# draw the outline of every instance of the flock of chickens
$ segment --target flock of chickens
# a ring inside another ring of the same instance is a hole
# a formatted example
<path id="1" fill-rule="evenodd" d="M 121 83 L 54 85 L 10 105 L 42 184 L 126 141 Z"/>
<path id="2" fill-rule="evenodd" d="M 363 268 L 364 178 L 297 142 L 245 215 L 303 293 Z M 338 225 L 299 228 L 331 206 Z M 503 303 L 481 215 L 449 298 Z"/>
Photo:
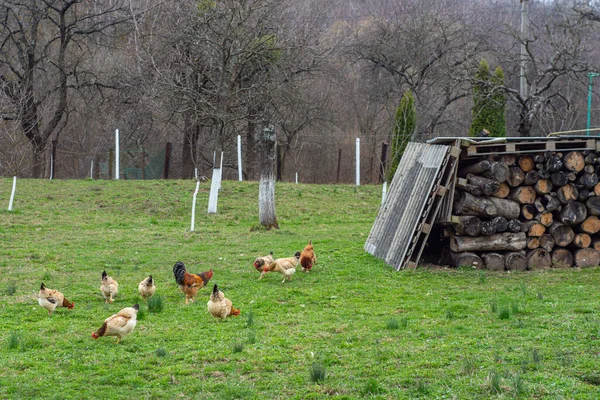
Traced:
<path id="1" fill-rule="evenodd" d="M 304 272 L 309 272 L 317 261 L 312 243 L 310 240 L 302 252 L 296 252 L 294 257 L 274 259 L 273 252 L 266 256 L 255 259 L 254 266 L 260 274 L 259 281 L 269 272 L 280 272 L 283 276 L 283 283 L 295 273 L 297 265 L 300 264 Z M 126 307 L 115 314 L 105 319 L 101 327 L 96 331 L 92 333 L 92 338 L 97 339 L 103 336 L 116 336 L 118 344 L 123 337 L 131 332 L 136 327 L 139 304 L 135 304 L 131 307 Z M 213 276 L 213 269 L 199 274 L 188 273 L 183 262 L 177 262 L 172 269 L 176 282 L 180 289 L 185 295 L 185 303 L 193 302 L 199 289 L 204 288 Z M 215 284 L 207 305 L 208 311 L 214 318 L 223 319 L 227 317 L 240 315 L 240 309 L 234 308 L 232 303 L 218 288 Z M 58 306 L 73 309 L 74 303 L 68 301 L 62 293 L 56 290 L 48 289 L 42 281 L 38 297 L 38 304 L 47 310 L 50 316 Z M 106 303 L 113 303 L 114 297 L 118 292 L 118 283 L 103 270 L 100 290 Z M 139 293 L 144 300 L 149 299 L 154 293 L 156 289 L 152 274 L 139 283 L 138 288 Z"/>

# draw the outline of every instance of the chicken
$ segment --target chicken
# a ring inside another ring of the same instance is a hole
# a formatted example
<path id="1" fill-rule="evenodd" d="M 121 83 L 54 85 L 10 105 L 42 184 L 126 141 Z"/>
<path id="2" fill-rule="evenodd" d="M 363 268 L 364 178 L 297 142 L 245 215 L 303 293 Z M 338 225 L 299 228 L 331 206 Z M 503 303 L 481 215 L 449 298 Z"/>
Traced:
<path id="1" fill-rule="evenodd" d="M 316 262 L 316 258 L 313 247 L 312 242 L 313 241 L 309 241 L 307 245 L 301 253 L 300 258 L 300 263 L 302 267 L 302 272 L 309 272 L 313 266 Z"/>
<path id="2" fill-rule="evenodd" d="M 107 275 L 106 271 L 102 271 L 102 284 L 100 288 L 101 291 L 106 303 L 113 303 L 113 297 L 117 294 L 118 290 L 118 283 L 112 278 Z"/>
<path id="3" fill-rule="evenodd" d="M 42 281 L 38 297 L 38 301 L 39 305 L 47 310 L 49 315 L 52 315 L 53 311 L 58 307 L 66 307 L 70 309 L 74 308 L 74 303 L 68 301 L 60 291 L 54 290 L 46 288 Z"/>
<path id="4" fill-rule="evenodd" d="M 152 275 L 151 275 L 139 283 L 138 288 L 138 290 L 141 296 L 146 300 L 151 297 L 154 293 L 156 289 Z"/>
<path id="5" fill-rule="evenodd" d="M 294 257 L 284 258 L 277 259 L 270 264 L 264 267 L 259 280 L 263 278 L 266 273 L 271 271 L 280 272 L 284 277 L 282 284 L 287 280 L 291 280 L 291 276 L 296 272 L 296 266 L 298 265 L 300 257 L 301 252 L 296 252 Z"/>
<path id="6" fill-rule="evenodd" d="M 107 318 L 102 325 L 97 331 L 92 333 L 92 338 L 97 339 L 103 336 L 117 336 L 117 343 L 119 343 L 123 337 L 131 332 L 135 328 L 137 321 L 137 315 L 139 308 L 139 304 L 136 304 L 131 307 L 124 308 L 117 313 Z"/>
<path id="7" fill-rule="evenodd" d="M 225 297 L 224 293 L 219 290 L 216 283 L 213 288 L 213 291 L 207 304 L 208 310 L 213 317 L 223 319 L 230 316 L 236 316 L 240 315 L 240 309 L 236 309 L 232 306 L 232 302 Z"/>
<path id="8" fill-rule="evenodd" d="M 274 261 L 273 252 L 271 251 L 268 256 L 260 257 L 256 258 L 253 265 L 258 272 L 262 272 L 264 268 L 265 265 L 269 265 L 270 264 Z"/>
<path id="9" fill-rule="evenodd" d="M 206 285 L 212 277 L 213 273 L 212 268 L 208 271 L 197 274 L 188 273 L 183 262 L 177 262 L 172 269 L 177 283 L 180 289 L 186 295 L 186 305 L 189 301 L 194 302 L 197 291 Z"/>

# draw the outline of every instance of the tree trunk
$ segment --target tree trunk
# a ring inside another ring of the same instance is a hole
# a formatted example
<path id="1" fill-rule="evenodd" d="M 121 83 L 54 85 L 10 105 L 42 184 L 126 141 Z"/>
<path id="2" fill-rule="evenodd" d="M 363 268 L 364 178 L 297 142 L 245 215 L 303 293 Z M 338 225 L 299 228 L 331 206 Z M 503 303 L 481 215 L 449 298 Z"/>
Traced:
<path id="1" fill-rule="evenodd" d="M 546 227 L 540 223 L 536 221 L 532 220 L 533 221 L 528 221 L 522 224 L 522 232 L 527 233 L 525 234 L 529 237 L 538 237 L 544 234 L 546 230 Z"/>
<path id="2" fill-rule="evenodd" d="M 528 270 L 538 270 L 543 269 L 550 268 L 552 264 L 552 260 L 550 254 L 545 249 L 541 248 L 537 248 L 537 249 L 530 251 L 527 255 Z"/>
<path id="3" fill-rule="evenodd" d="M 499 190 L 492 196 L 494 197 L 503 199 L 509 196 L 510 192 L 510 186 L 505 182 L 499 184 Z"/>
<path id="4" fill-rule="evenodd" d="M 193 179 L 197 160 L 197 147 L 200 129 L 200 125 L 191 118 L 191 115 L 184 119 L 185 129 L 182 146 L 182 179 Z"/>
<path id="5" fill-rule="evenodd" d="M 560 219 L 563 224 L 568 225 L 576 225 L 582 223 L 587 217 L 587 210 L 586 206 L 582 203 L 574 201 L 563 206 L 560 212 Z"/>
<path id="6" fill-rule="evenodd" d="M 509 175 L 507 181 L 507 182 L 510 186 L 515 187 L 519 186 L 524 182 L 525 178 L 525 174 L 523 170 L 519 167 L 517 166 L 513 166 L 509 168 Z"/>
<path id="7" fill-rule="evenodd" d="M 520 204 L 533 204 L 535 200 L 536 196 L 536 192 L 534 188 L 530 186 L 521 186 L 514 189 L 509 197 Z"/>
<path id="8" fill-rule="evenodd" d="M 547 194 L 551 192 L 553 188 L 553 185 L 550 180 L 546 179 L 540 179 L 534 184 L 534 188 L 537 193 L 540 194 Z"/>
<path id="9" fill-rule="evenodd" d="M 490 236 L 496 233 L 496 227 L 493 221 L 483 221 L 481 224 L 481 234 L 485 236 Z"/>
<path id="10" fill-rule="evenodd" d="M 488 170 L 492 167 L 492 163 L 490 161 L 486 160 L 482 160 L 482 161 L 476 163 L 459 169 L 458 174 L 458 176 L 465 177 L 469 174 L 480 174 L 484 171 Z"/>
<path id="11" fill-rule="evenodd" d="M 524 252 L 518 252 L 509 252 L 505 254 L 505 269 L 513 271 L 521 271 L 526 270 L 527 266 L 527 260 Z"/>
<path id="12" fill-rule="evenodd" d="M 458 190 L 464 191 L 471 194 L 475 196 L 482 196 L 483 192 L 481 188 L 477 186 L 468 183 L 466 179 L 459 178 L 455 186 Z"/>
<path id="13" fill-rule="evenodd" d="M 503 250 L 512 251 L 518 251 L 526 248 L 526 237 L 525 233 L 502 233 L 484 237 L 470 237 L 454 236 L 450 238 L 450 249 L 455 252 L 472 251 L 499 251 Z"/>
<path id="14" fill-rule="evenodd" d="M 505 164 L 501 162 L 492 162 L 491 168 L 489 170 L 483 171 L 481 175 L 493 180 L 499 182 L 499 183 L 506 182 L 509 176 L 509 167 Z"/>
<path id="15" fill-rule="evenodd" d="M 580 151 L 572 151 L 568 153 L 563 157 L 563 162 L 564 166 L 567 170 L 572 171 L 577 173 L 583 170 L 585 166 L 585 158 Z"/>
<path id="16" fill-rule="evenodd" d="M 531 157 L 526 155 L 523 155 L 519 157 L 518 162 L 519 167 L 525 172 L 528 172 L 534 169 L 534 162 L 532 158 Z"/>
<path id="17" fill-rule="evenodd" d="M 496 253 L 485 253 L 481 255 L 486 269 L 493 271 L 503 271 L 505 268 L 505 258 L 502 254 Z"/>
<path id="18" fill-rule="evenodd" d="M 508 221 L 507 227 L 507 231 L 509 232 L 516 233 L 521 232 L 522 224 L 520 220 L 518 219 L 510 219 L 512 220 Z"/>
<path id="19" fill-rule="evenodd" d="M 470 194 L 463 192 L 458 192 L 454 204 L 454 209 L 457 214 L 468 215 L 473 215 L 483 217 L 489 217 L 502 216 L 508 219 L 518 218 L 520 211 L 520 207 L 518 203 L 510 200 L 494 198 L 495 197 L 476 197 Z"/>
<path id="20" fill-rule="evenodd" d="M 465 267 L 463 266 L 471 267 L 475 267 L 479 269 L 484 268 L 484 264 L 481 258 L 474 253 L 470 252 L 459 252 L 461 253 L 450 252 L 450 257 L 452 265 L 456 267 Z"/>
<path id="21" fill-rule="evenodd" d="M 531 186 L 536 185 L 539 180 L 540 180 L 540 176 L 538 171 L 533 170 L 528 172 L 527 172 L 524 178 L 523 183 L 525 186 Z"/>
<path id="22" fill-rule="evenodd" d="M 539 247 L 540 247 L 548 251 L 548 252 L 552 251 L 555 245 L 552 235 L 548 234 L 544 234 L 539 237 Z"/>
<path id="23" fill-rule="evenodd" d="M 474 216 L 459 216 L 459 222 L 454 225 L 454 229 L 458 234 L 462 235 L 466 235 L 475 237 L 481 235 L 481 221 L 478 217 Z"/>
<path id="24" fill-rule="evenodd" d="M 559 247 L 553 250 L 551 254 L 552 264 L 553 268 L 569 268 L 573 266 L 574 261 L 573 254 L 567 249 Z"/>
<path id="25" fill-rule="evenodd" d="M 575 265 L 578 267 L 589 267 L 596 266 L 600 265 L 600 252 L 592 248 L 585 248 L 575 251 L 574 255 Z"/>
<path id="26" fill-rule="evenodd" d="M 466 178 L 469 184 L 479 187 L 482 191 L 483 195 L 487 196 L 491 196 L 498 192 L 499 188 L 499 182 L 487 178 L 472 174 L 467 174 Z"/>
<path id="27" fill-rule="evenodd" d="M 265 129 L 261 136 L 261 142 L 262 152 L 261 173 L 259 185 L 259 218 L 260 224 L 264 226 L 268 229 L 279 228 L 275 210 L 275 178 L 274 174 L 275 162 L 275 146 L 276 138 L 273 129 Z"/>
<path id="28" fill-rule="evenodd" d="M 546 227 L 550 227 L 553 223 L 553 214 L 549 212 L 543 212 L 537 215 L 536 214 L 535 220 L 536 220 Z"/>
<path id="29" fill-rule="evenodd" d="M 551 181 L 554 186 L 559 187 L 566 185 L 569 181 L 567 172 L 562 171 L 555 171 L 557 172 L 553 172 L 550 176 Z"/>
<path id="30" fill-rule="evenodd" d="M 587 248 L 591 246 L 592 242 L 591 236 L 585 233 L 578 233 L 580 234 L 576 234 L 572 243 L 575 247 L 580 248 Z"/>
<path id="31" fill-rule="evenodd" d="M 588 217 L 580 224 L 578 228 L 585 233 L 592 235 L 595 234 L 600 231 L 600 219 L 596 216 L 593 215 Z"/>
<path id="32" fill-rule="evenodd" d="M 492 221 L 495 226 L 496 230 L 497 233 L 505 232 L 508 228 L 508 222 L 506 218 L 499 216 L 494 218 L 493 219 Z"/>
<path id="33" fill-rule="evenodd" d="M 574 201 L 578 200 L 579 192 L 577 188 L 573 185 L 569 183 L 569 184 L 563 186 L 558 189 L 557 194 L 558 199 L 563 205 L 568 203 Z"/>
<path id="34" fill-rule="evenodd" d="M 538 237 L 528 237 L 527 240 L 527 248 L 531 250 L 536 249 L 540 247 L 540 241 Z"/>
<path id="35" fill-rule="evenodd" d="M 600 197 L 596 196 L 592 197 L 590 197 L 586 202 L 586 207 L 588 211 L 588 214 L 594 216 L 600 216 Z"/>
<path id="36" fill-rule="evenodd" d="M 556 222 L 550 227 L 549 232 L 552 236 L 556 245 L 561 247 L 565 247 L 569 245 L 573 240 L 575 235 L 571 227 L 562 224 L 558 222 Z"/>

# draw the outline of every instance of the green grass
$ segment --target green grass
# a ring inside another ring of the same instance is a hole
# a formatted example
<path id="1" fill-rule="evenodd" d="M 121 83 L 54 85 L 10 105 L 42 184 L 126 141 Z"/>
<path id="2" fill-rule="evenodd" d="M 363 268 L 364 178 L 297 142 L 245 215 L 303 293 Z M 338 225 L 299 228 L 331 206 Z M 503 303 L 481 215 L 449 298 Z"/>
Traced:
<path id="1" fill-rule="evenodd" d="M 37 398 L 68 399 L 92 398 L 315 399 L 377 398 L 381 399 L 598 398 L 600 382 L 598 370 L 600 350 L 600 268 L 502 273 L 469 269 L 427 268 L 398 272 L 362 250 L 380 205 L 380 186 L 276 184 L 276 204 L 280 229 L 267 231 L 258 224 L 258 183 L 224 181 L 219 196 L 218 215 L 206 215 L 210 182 L 202 183 L 198 198 L 195 232 L 189 232 L 193 181 L 102 181 L 18 180 L 13 212 L 6 211 L 13 179 L 0 179 L 0 398 L 5 399 Z M 290 257 L 311 239 L 319 262 L 310 273 L 298 272 L 283 285 L 279 274 L 267 274 L 260 282 L 252 260 L 273 251 L 276 257 Z M 106 317 L 137 302 L 143 315 L 133 332 L 116 345 L 114 338 L 90 338 Z M 172 276 L 172 265 L 181 259 L 193 273 L 213 269 L 211 286 L 200 290 L 194 303 L 187 305 Z M 237 307 L 242 315 L 217 322 L 205 309 L 214 282 Z M 75 309 L 58 308 L 51 317 L 36 302 L 41 281 L 75 303 Z M 101 273 L 105 269 L 120 285 L 114 304 L 105 304 L 99 290 Z M 136 285 L 152 273 L 161 305 L 141 302 Z"/>

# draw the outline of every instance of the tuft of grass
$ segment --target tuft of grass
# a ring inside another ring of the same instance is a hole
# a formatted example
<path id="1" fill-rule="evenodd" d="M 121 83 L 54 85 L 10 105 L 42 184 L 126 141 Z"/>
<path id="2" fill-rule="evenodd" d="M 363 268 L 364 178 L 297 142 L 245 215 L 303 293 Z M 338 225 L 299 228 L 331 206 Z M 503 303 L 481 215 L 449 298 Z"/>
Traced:
<path id="1" fill-rule="evenodd" d="M 244 343 L 242 342 L 235 342 L 234 344 L 233 342 L 232 349 L 233 353 L 240 353 L 242 352 L 244 347 Z"/>
<path id="2" fill-rule="evenodd" d="M 400 326 L 403 328 L 407 328 L 408 324 L 408 317 L 402 317 L 400 321 Z"/>
<path id="3" fill-rule="evenodd" d="M 11 350 L 19 348 L 21 341 L 21 337 L 19 333 L 14 331 L 12 332 L 11 332 L 7 340 L 7 346 L 9 350 Z"/>
<path id="4" fill-rule="evenodd" d="M 254 324 L 254 315 L 252 311 L 251 311 L 246 314 L 247 316 L 246 323 L 246 327 L 252 327 Z"/>
<path id="5" fill-rule="evenodd" d="M 510 317 L 510 312 L 509 308 L 505 307 L 504 307 L 499 311 L 498 316 L 498 318 L 502 320 L 509 319 Z"/>
<path id="6" fill-rule="evenodd" d="M 539 364 L 541 360 L 541 357 L 537 348 L 534 348 L 532 351 L 532 360 L 535 364 Z"/>
<path id="7" fill-rule="evenodd" d="M 453 310 L 449 309 L 447 309 L 446 312 L 446 319 L 448 320 L 452 320 L 454 318 L 454 314 Z"/>
<path id="8" fill-rule="evenodd" d="M 142 303 L 139 303 L 139 309 L 137 313 L 137 320 L 143 320 L 145 319 L 147 314 L 147 310 L 146 306 Z"/>
<path id="9" fill-rule="evenodd" d="M 427 395 L 429 392 L 430 391 L 429 386 L 425 380 L 421 379 L 417 379 L 415 388 L 418 393 L 422 395 Z"/>
<path id="10" fill-rule="evenodd" d="M 369 395 L 376 395 L 381 394 L 385 392 L 377 380 L 373 378 L 369 378 L 367 382 L 363 391 L 363 394 L 368 396 Z"/>
<path id="11" fill-rule="evenodd" d="M 16 284 L 13 282 L 11 282 L 7 284 L 5 291 L 8 296 L 11 296 L 15 294 L 17 290 Z"/>
<path id="12" fill-rule="evenodd" d="M 468 375 L 470 375 L 474 373 L 476 369 L 476 362 L 473 358 L 466 356 L 463 360 L 463 372 Z"/>
<path id="13" fill-rule="evenodd" d="M 500 387 L 501 379 L 500 375 L 496 370 L 492 370 L 488 376 L 489 384 L 490 391 L 495 394 L 500 394 L 501 392 L 501 385 Z"/>
<path id="14" fill-rule="evenodd" d="M 163 300 L 161 296 L 159 295 L 154 295 L 148 299 L 147 308 L 148 306 L 148 311 L 152 313 L 159 313 L 163 311 L 164 307 Z"/>
<path id="15" fill-rule="evenodd" d="M 480 271 L 478 274 L 478 280 L 479 284 L 481 284 L 485 283 L 486 279 L 486 275 L 485 271 Z"/>
<path id="16" fill-rule="evenodd" d="M 322 362 L 314 362 L 311 366 L 309 372 L 311 381 L 318 384 L 318 383 L 322 383 L 325 379 L 326 375 L 326 371 L 325 367 Z"/>
<path id="17" fill-rule="evenodd" d="M 527 285 L 523 282 L 521 282 L 520 287 L 521 292 L 523 296 L 526 296 L 528 291 Z"/>
<path id="18" fill-rule="evenodd" d="M 498 303 L 494 300 L 493 300 L 491 301 L 490 302 L 490 308 L 492 313 L 496 314 L 498 309 L 497 304 Z"/>
<path id="19" fill-rule="evenodd" d="M 256 342 L 256 335 L 254 331 L 249 331 L 248 333 L 247 340 L 249 344 L 255 344 Z"/>
<path id="20" fill-rule="evenodd" d="M 524 393 L 524 386 L 523 381 L 520 374 L 518 373 L 517 373 L 513 376 L 512 381 L 512 388 L 514 395 L 518 397 Z"/>
<path id="21" fill-rule="evenodd" d="M 511 304 L 511 310 L 513 314 L 517 314 L 519 311 L 519 304 L 515 301 L 514 300 Z"/>
<path id="22" fill-rule="evenodd" d="M 49 281 L 51 279 L 51 275 L 48 271 L 44 270 L 44 271 L 41 278 L 42 281 Z"/>
<path id="23" fill-rule="evenodd" d="M 166 356 L 167 352 L 162 348 L 158 348 L 155 352 L 156 356 L 161 358 Z"/>
<path id="24" fill-rule="evenodd" d="M 544 297 L 542 293 L 540 292 L 538 292 L 537 295 L 537 299 L 542 300 L 544 299 Z"/>
<path id="25" fill-rule="evenodd" d="M 399 324 L 397 320 L 394 318 L 390 318 L 386 323 L 386 328 L 392 330 L 398 329 L 399 328 Z"/>

